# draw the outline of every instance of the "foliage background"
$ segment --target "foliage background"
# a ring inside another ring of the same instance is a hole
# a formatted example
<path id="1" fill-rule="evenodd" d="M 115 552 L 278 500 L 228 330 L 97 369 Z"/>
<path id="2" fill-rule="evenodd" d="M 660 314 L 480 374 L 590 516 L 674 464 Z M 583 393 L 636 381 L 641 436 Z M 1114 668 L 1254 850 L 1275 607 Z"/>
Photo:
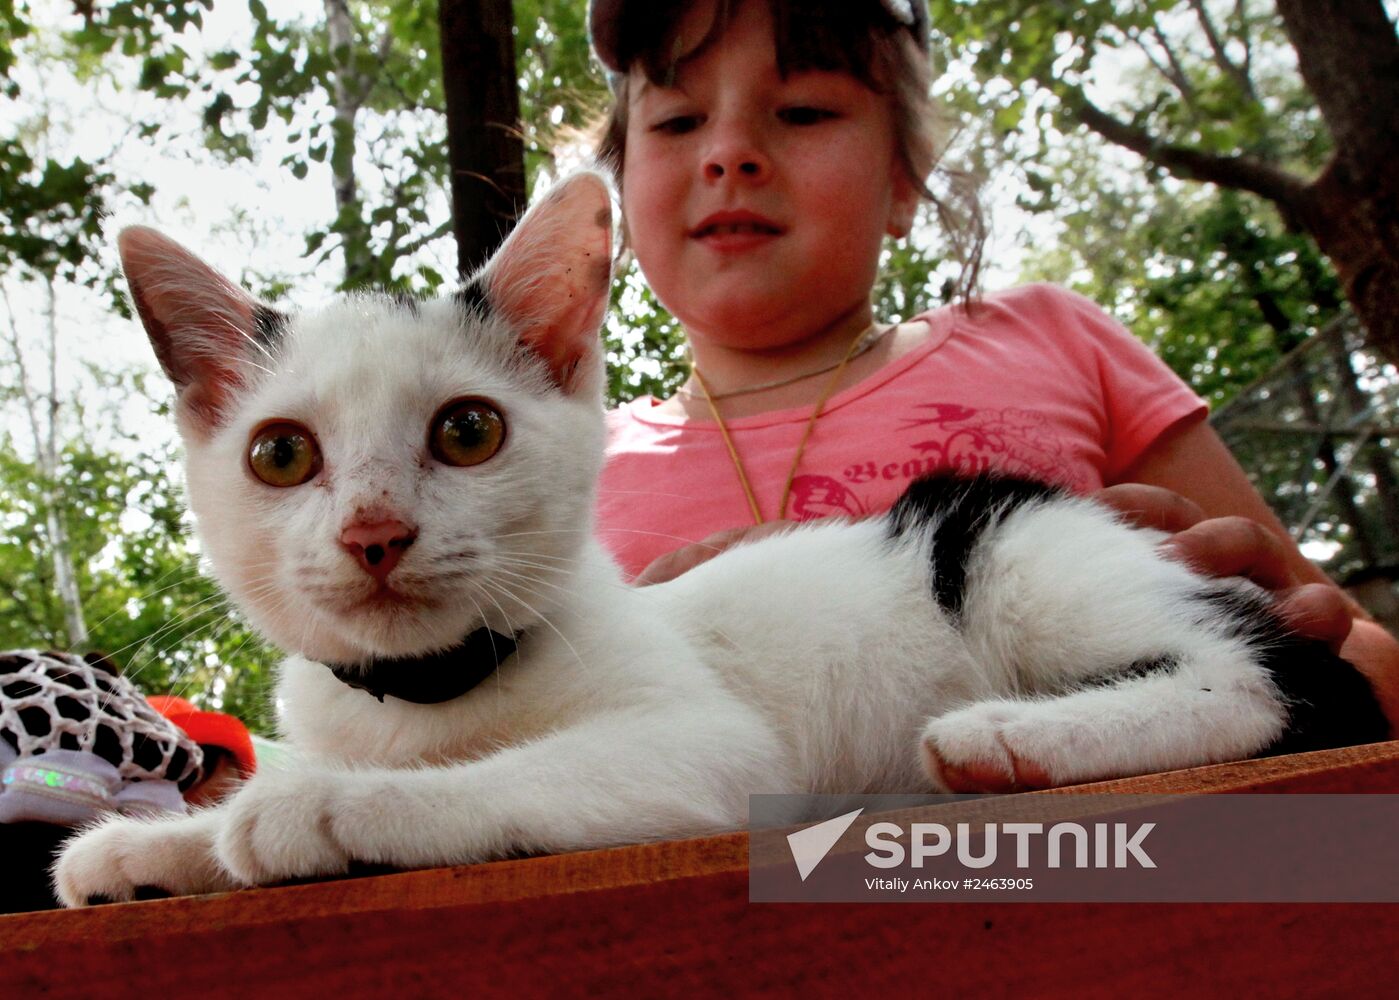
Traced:
<path id="1" fill-rule="evenodd" d="M 0 372 L 0 646 L 99 648 L 114 653 L 148 692 L 174 690 L 268 728 L 267 684 L 275 653 L 261 646 L 201 574 L 181 498 L 165 388 L 142 348 L 111 352 L 112 342 L 140 345 L 118 291 L 115 263 L 102 236 L 102 217 L 154 219 L 262 295 L 305 305 L 334 289 L 378 285 L 429 294 L 451 280 L 455 257 L 450 235 L 436 4 L 393 0 L 250 0 L 0 0 L 0 315 L 5 322 Z M 1255 0 L 1089 0 L 1071 5 L 1008 0 L 930 0 L 940 92 L 957 121 L 947 161 L 982 181 L 994 228 L 984 283 L 991 288 L 1033 278 L 1069 284 L 1110 309 L 1216 406 L 1224 403 L 1343 311 L 1342 293 L 1325 258 L 1258 194 L 1187 182 L 1083 125 L 1084 102 L 1160 139 L 1220 156 L 1246 155 L 1309 175 L 1325 166 L 1331 143 L 1271 1 Z M 587 54 L 583 0 L 515 0 L 516 52 L 529 184 L 544 185 L 580 158 L 576 135 L 607 102 L 607 88 Z M 667 392 L 685 373 L 678 331 L 631 268 L 618 280 L 607 332 L 613 399 Z M 885 319 L 907 317 L 948 297 L 959 266 L 942 231 L 927 218 L 905 245 L 890 246 L 875 297 Z M 78 624 L 59 600 L 65 558 L 81 598 Z M 1263 461 L 1275 480 L 1259 482 L 1266 496 L 1292 473 Z"/>

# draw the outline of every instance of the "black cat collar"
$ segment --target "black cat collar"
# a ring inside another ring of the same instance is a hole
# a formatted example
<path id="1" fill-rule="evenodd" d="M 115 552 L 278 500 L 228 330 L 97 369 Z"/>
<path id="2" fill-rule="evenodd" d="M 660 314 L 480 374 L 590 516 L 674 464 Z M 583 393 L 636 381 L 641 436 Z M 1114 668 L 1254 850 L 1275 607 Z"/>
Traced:
<path id="1" fill-rule="evenodd" d="M 453 700 L 467 693 L 492 675 L 516 650 L 522 631 L 508 636 L 482 626 L 469 634 L 457 646 L 424 656 L 377 659 L 365 665 L 325 664 L 336 678 L 350 687 L 366 691 L 382 702 L 387 695 L 416 704 L 437 704 Z"/>

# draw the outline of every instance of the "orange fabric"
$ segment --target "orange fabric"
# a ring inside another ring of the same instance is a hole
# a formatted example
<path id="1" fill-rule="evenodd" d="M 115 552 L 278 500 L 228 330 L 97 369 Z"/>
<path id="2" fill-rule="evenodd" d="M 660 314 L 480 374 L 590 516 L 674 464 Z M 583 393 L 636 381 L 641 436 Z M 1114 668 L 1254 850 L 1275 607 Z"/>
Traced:
<path id="1" fill-rule="evenodd" d="M 252 774 L 256 767 L 255 752 L 250 735 L 245 725 L 233 716 L 218 712 L 202 711 L 185 698 L 169 695 L 159 695 L 146 698 L 150 705 L 200 744 L 214 746 L 228 751 L 233 755 L 241 772 L 246 776 Z"/>

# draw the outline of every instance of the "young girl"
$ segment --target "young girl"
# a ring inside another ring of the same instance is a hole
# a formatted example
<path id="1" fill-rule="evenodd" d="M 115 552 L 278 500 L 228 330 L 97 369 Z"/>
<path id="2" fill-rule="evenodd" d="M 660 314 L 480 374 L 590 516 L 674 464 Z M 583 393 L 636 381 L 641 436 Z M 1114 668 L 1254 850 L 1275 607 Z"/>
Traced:
<path id="1" fill-rule="evenodd" d="M 619 182 L 627 240 L 656 296 L 683 325 L 694 363 L 691 377 L 670 400 L 640 399 L 611 414 L 611 441 L 598 514 L 601 531 L 626 569 L 646 583 L 672 576 L 738 539 L 789 521 L 832 515 L 860 516 L 887 509 L 911 479 L 938 468 L 995 469 L 1095 492 L 1144 523 L 1180 531 L 1169 544 L 1201 568 L 1220 575 L 1241 572 L 1285 594 L 1283 611 L 1304 632 L 1332 640 L 1373 678 L 1392 719 L 1399 717 L 1399 644 L 1356 611 L 1299 551 L 1205 420 L 1206 405 L 1146 349 L 1092 303 L 1053 286 L 1024 287 L 890 324 L 873 315 L 870 296 L 884 236 L 906 236 L 938 155 L 937 116 L 929 95 L 926 6 L 918 0 L 592 0 L 590 23 L 596 54 L 612 75 L 615 101 L 598 154 Z"/>

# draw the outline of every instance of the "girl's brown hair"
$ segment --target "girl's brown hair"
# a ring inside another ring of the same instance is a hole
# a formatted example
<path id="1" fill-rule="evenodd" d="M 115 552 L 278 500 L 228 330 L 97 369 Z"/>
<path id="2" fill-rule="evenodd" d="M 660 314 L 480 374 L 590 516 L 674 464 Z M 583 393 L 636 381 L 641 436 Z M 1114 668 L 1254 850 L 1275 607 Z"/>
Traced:
<path id="1" fill-rule="evenodd" d="M 910 31 L 873 0 L 761 0 L 768 4 L 772 19 L 777 67 L 782 76 L 805 69 L 846 73 L 889 101 L 893 114 L 897 159 L 922 196 L 931 203 L 963 267 L 957 286 L 958 297 L 966 297 L 975 289 L 986 232 L 976 196 L 976 185 L 968 173 L 949 168 L 940 161 L 950 134 L 946 112 L 932 97 L 930 60 Z M 612 75 L 613 103 L 600 128 L 595 154 L 621 187 L 628 121 L 630 69 L 638 66 L 653 85 L 671 86 L 679 69 L 720 40 L 742 0 L 714 0 L 714 19 L 698 43 L 679 53 L 681 25 L 694 0 L 655 0 L 649 5 L 632 4 L 627 20 L 616 28 L 616 56 L 624 71 Z M 946 193 L 939 195 L 928 184 L 934 176 Z"/>

